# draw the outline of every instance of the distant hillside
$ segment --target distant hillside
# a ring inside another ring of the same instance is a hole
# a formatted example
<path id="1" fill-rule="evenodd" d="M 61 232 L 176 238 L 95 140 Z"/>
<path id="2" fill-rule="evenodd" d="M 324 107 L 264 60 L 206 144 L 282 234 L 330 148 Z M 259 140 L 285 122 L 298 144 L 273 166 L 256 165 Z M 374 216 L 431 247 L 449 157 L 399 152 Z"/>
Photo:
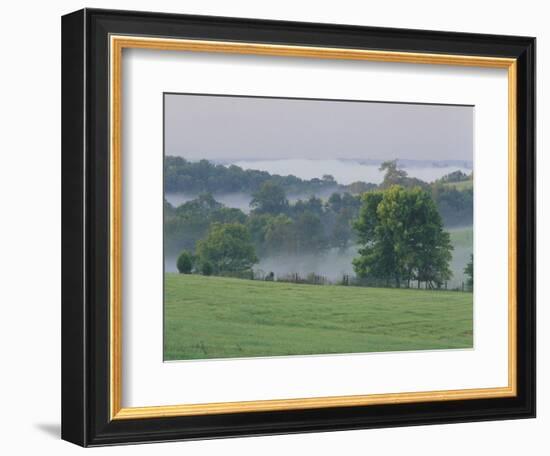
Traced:
<path id="1" fill-rule="evenodd" d="M 182 193 L 195 196 L 208 193 L 214 195 L 237 193 L 251 195 L 259 190 L 264 183 L 269 181 L 281 187 L 286 195 L 299 195 L 305 199 L 314 195 L 325 199 L 334 193 L 357 195 L 373 190 L 386 188 L 395 184 L 407 187 L 419 186 L 430 192 L 437 205 L 446 226 L 467 226 L 473 223 L 473 184 L 472 175 L 457 171 L 451 172 L 430 184 L 414 177 L 409 177 L 406 171 L 399 168 L 396 160 L 393 172 L 386 172 L 384 180 L 380 185 L 359 181 L 346 185 L 341 185 L 330 175 L 325 175 L 321 178 L 304 179 L 291 175 L 282 176 L 264 171 L 242 168 L 235 165 L 216 164 L 206 160 L 192 162 L 180 157 L 166 156 L 165 161 L 165 190 L 167 194 Z"/>
<path id="2" fill-rule="evenodd" d="M 308 180 L 291 175 L 282 176 L 259 170 L 245 169 L 235 165 L 229 165 L 215 164 L 207 160 L 192 162 L 181 157 L 165 156 L 164 172 L 165 190 L 169 193 L 189 193 L 193 194 L 206 193 L 235 193 L 240 192 L 250 194 L 257 191 L 263 183 L 270 181 L 284 188 L 287 194 L 302 193 L 316 194 L 321 193 L 326 193 L 327 190 L 346 191 L 353 193 L 360 193 L 375 188 L 375 184 L 363 182 L 357 182 L 347 186 L 338 184 L 331 175 L 325 175 L 320 178 L 315 178 Z"/>

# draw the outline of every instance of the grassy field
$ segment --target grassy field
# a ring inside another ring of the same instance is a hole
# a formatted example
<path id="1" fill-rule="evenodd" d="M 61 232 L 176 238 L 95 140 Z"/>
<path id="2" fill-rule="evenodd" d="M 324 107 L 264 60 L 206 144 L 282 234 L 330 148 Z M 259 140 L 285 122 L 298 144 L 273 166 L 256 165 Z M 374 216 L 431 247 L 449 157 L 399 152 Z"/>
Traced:
<path id="1" fill-rule="evenodd" d="M 165 325 L 164 354 L 166 360 L 342 353 L 461 348 L 472 347 L 472 293 L 416 290 L 304 285 L 166 273 L 165 279 Z"/>

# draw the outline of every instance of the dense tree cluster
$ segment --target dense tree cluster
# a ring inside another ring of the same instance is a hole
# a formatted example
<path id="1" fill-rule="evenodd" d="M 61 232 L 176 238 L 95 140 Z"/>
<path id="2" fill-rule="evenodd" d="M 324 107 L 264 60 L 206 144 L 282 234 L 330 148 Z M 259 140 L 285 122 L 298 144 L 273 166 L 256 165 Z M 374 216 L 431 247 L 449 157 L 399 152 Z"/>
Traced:
<path id="1" fill-rule="evenodd" d="M 359 277 L 393 283 L 397 288 L 405 284 L 408 288 L 413 280 L 426 283 L 427 287 L 439 287 L 452 276 L 449 266 L 452 248 L 449 233 L 444 230 L 441 218 L 429 193 L 419 187 L 409 189 L 395 185 L 384 191 L 365 193 L 362 198 L 362 206 L 355 227 L 358 233 L 360 248 L 358 257 L 353 262 L 356 273 Z"/>
<path id="2" fill-rule="evenodd" d="M 436 204 L 439 212 L 445 225 L 449 227 L 456 226 L 465 226 L 473 223 L 473 205 L 474 201 L 473 186 L 459 190 L 459 189 L 453 186 L 445 185 L 440 182 L 435 182 L 430 188 L 432 198 Z"/>
<path id="3" fill-rule="evenodd" d="M 167 156 L 165 160 L 165 188 L 167 192 L 179 192 L 192 194 L 240 192 L 254 196 L 267 184 L 263 192 L 283 190 L 285 194 L 306 193 L 313 194 L 333 189 L 337 193 L 357 195 L 370 191 L 389 188 L 394 185 L 400 185 L 407 188 L 420 187 L 430 191 L 446 226 L 454 226 L 471 224 L 473 220 L 473 187 L 458 188 L 450 184 L 472 180 L 472 175 L 468 175 L 458 170 L 447 175 L 430 184 L 416 178 L 409 177 L 406 171 L 399 168 L 396 160 L 383 162 L 380 169 L 386 173 L 383 182 L 379 185 L 360 181 L 345 185 L 338 184 L 331 175 L 325 175 L 320 179 L 304 180 L 291 175 L 286 176 L 272 175 L 268 172 L 255 170 L 245 170 L 235 165 L 227 166 L 214 164 L 205 159 L 194 163 L 183 158 Z M 253 207 L 267 213 L 285 213 L 282 207 L 257 207 L 253 200 Z M 271 201 L 266 201 L 267 204 L 281 204 L 281 193 L 272 195 Z M 280 201 L 276 202 L 277 197 Z"/>
<path id="4" fill-rule="evenodd" d="M 334 248 L 344 250 L 354 242 L 355 236 L 352 223 L 359 213 L 360 198 L 347 193 L 333 193 L 326 202 L 313 196 L 306 200 L 298 200 L 294 204 L 290 204 L 283 189 L 270 182 L 266 182 L 253 196 L 251 202 L 252 211 L 248 215 L 238 209 L 228 208 L 217 202 L 211 194 L 202 194 L 194 199 L 175 208 L 165 201 L 165 250 L 171 252 L 185 250 L 195 252 L 201 239 L 205 238 L 213 225 L 225 226 L 229 224 L 238 224 L 246 227 L 255 250 L 259 256 L 272 256 L 293 254 L 318 253 Z"/>
<path id="5" fill-rule="evenodd" d="M 208 229 L 205 237 L 197 242 L 194 254 L 186 250 L 181 251 L 176 263 L 178 271 L 182 274 L 190 274 L 195 271 L 207 276 L 214 274 L 222 275 L 230 273 L 243 273 L 250 272 L 253 265 L 258 261 L 250 237 L 250 233 L 242 223 L 222 223 L 214 222 Z"/>
<path id="6" fill-rule="evenodd" d="M 325 175 L 322 179 L 316 178 L 309 180 L 304 180 L 292 175 L 285 176 L 273 175 L 265 171 L 253 170 L 245 170 L 235 165 L 226 166 L 212 163 L 204 159 L 193 163 L 181 157 L 166 156 L 164 163 L 164 173 L 165 191 L 170 192 L 176 192 L 196 194 L 205 192 L 214 193 L 229 193 L 238 192 L 251 193 L 259 190 L 263 183 L 269 181 L 285 189 L 286 193 L 293 193 L 308 192 L 312 193 L 338 186 L 331 175 Z"/>
<path id="7" fill-rule="evenodd" d="M 430 184 L 416 178 L 409 177 L 406 171 L 398 168 L 397 160 L 383 162 L 379 170 L 385 171 L 385 176 L 383 181 L 378 188 L 383 189 L 387 189 L 395 185 L 399 185 L 406 188 L 410 188 L 419 187 L 430 192 L 432 197 L 443 220 L 445 226 L 462 226 L 472 224 L 473 220 L 473 186 L 465 187 L 460 189 L 450 184 L 469 181 L 473 178 L 459 170 L 448 174 Z"/>
<path id="8" fill-rule="evenodd" d="M 439 179 L 438 178 L 438 182 L 443 183 L 454 183 L 467 181 L 471 179 L 473 175 L 469 175 L 465 173 L 460 170 L 456 170 L 456 171 L 450 173 L 446 175 Z"/>
<path id="9" fill-rule="evenodd" d="M 355 244 L 360 245 L 359 256 L 352 262 L 357 276 L 373 283 L 397 286 L 411 286 L 411 282 L 425 283 L 426 287 L 439 287 L 452 276 L 449 266 L 452 248 L 449 235 L 442 227 L 471 223 L 473 218 L 473 185 L 459 186 L 449 184 L 472 179 L 460 171 L 452 173 L 431 184 L 412 178 L 393 161 L 384 162 L 380 169 L 386 173 L 380 186 L 357 181 L 349 186 L 339 186 L 329 174 L 315 180 L 305 181 L 292 176 L 282 177 L 259 171 L 246 171 L 238 167 L 215 165 L 205 160 L 192 163 L 181 158 L 167 157 L 166 190 L 202 191 L 195 199 L 174 208 L 165 200 L 165 251 L 181 253 L 176 265 L 181 273 L 197 272 L 205 275 L 249 272 L 259 258 L 290 255 L 318 254 L 334 248 L 343 251 Z M 250 194 L 250 213 L 246 214 L 240 209 L 226 207 L 215 199 L 213 192 L 245 191 Z M 287 197 L 289 192 L 313 186 L 338 189 L 325 199 L 313 196 L 290 203 Z M 464 272 L 469 275 L 474 263 Z M 345 190 L 355 189 L 358 194 Z"/>
<path id="10" fill-rule="evenodd" d="M 346 249 L 354 239 L 355 234 L 352 228 L 352 221 L 357 216 L 360 205 L 360 198 L 347 193 L 333 193 L 326 202 L 314 196 L 306 200 L 299 200 L 290 205 L 282 189 L 275 190 L 271 184 L 267 183 L 254 196 L 252 204 L 254 209 L 250 215 L 247 223 L 254 241 L 260 254 L 272 256 L 277 255 L 313 253 L 319 253 L 331 248 Z"/>
<path id="11" fill-rule="evenodd" d="M 245 223 L 247 216 L 240 209 L 225 207 L 214 199 L 211 194 L 206 193 L 200 195 L 195 199 L 179 206 L 175 208 L 166 201 L 165 202 L 164 218 L 165 252 L 179 252 L 183 250 L 194 251 L 197 242 L 205 236 L 210 226 L 214 223 Z"/>

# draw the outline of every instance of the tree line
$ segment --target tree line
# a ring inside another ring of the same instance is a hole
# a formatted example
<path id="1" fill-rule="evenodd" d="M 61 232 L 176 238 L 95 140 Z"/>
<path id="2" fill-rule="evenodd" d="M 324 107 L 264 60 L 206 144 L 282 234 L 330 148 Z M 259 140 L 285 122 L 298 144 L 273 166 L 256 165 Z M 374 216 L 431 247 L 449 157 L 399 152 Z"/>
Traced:
<path id="1" fill-rule="evenodd" d="M 194 194 L 205 193 L 230 193 L 241 192 L 249 194 L 259 190 L 262 185 L 269 181 L 282 187 L 289 193 L 297 193 L 306 192 L 313 193 L 336 187 L 337 184 L 332 176 L 326 175 L 321 178 L 314 178 L 310 180 L 305 180 L 292 175 L 283 176 L 271 174 L 265 171 L 245 169 L 235 165 L 225 166 L 221 164 L 215 164 L 207 160 L 192 162 L 180 157 L 166 156 L 164 162 L 164 183 L 166 192 L 177 192 Z"/>
<path id="2" fill-rule="evenodd" d="M 175 208 L 165 200 L 165 220 L 164 227 L 166 252 L 178 252 L 182 250 L 193 252 L 198 249 L 199 241 L 209 236 L 212 227 L 236 224 L 244 226 L 249 234 L 252 245 L 260 257 L 283 255 L 300 255 L 312 253 L 322 253 L 332 248 L 345 250 L 356 241 L 356 234 L 353 229 L 352 222 L 358 216 L 361 203 L 360 197 L 349 194 L 334 193 L 325 201 L 313 196 L 291 204 L 282 188 L 271 182 L 266 182 L 252 196 L 250 213 L 246 214 L 239 209 L 226 207 L 220 203 L 209 193 L 201 194 L 196 198 Z"/>
<path id="3" fill-rule="evenodd" d="M 165 251 L 183 251 L 178 260 L 178 269 L 182 272 L 199 272 L 206 275 L 248 274 L 261 257 L 293 254 L 321 253 L 334 248 L 344 250 L 354 243 L 360 247 L 353 264 L 356 275 L 372 284 L 400 287 L 410 287 L 413 281 L 425 284 L 426 288 L 438 288 L 451 278 L 450 264 L 452 245 L 433 193 L 444 189 L 457 190 L 447 186 L 448 180 L 431 185 L 410 177 L 393 162 L 385 162 L 381 169 L 385 171 L 384 181 L 376 189 L 357 195 L 335 192 L 325 201 L 313 196 L 290 204 L 283 187 L 272 181 L 265 181 L 251 196 L 249 215 L 236 208 L 229 208 L 216 201 L 211 193 L 203 193 L 193 200 L 174 208 L 165 200 Z M 473 277 L 473 261 L 464 270 Z"/>
<path id="4" fill-rule="evenodd" d="M 341 185 L 330 175 L 308 180 L 301 179 L 293 175 L 281 176 L 258 170 L 246 170 L 234 165 L 227 166 L 212 163 L 207 160 L 192 162 L 180 157 L 167 156 L 165 160 L 164 171 L 165 191 L 200 195 L 204 193 L 218 194 L 239 192 L 250 195 L 261 190 L 264 184 L 269 183 L 282 188 L 287 195 L 304 193 L 309 194 L 331 191 L 335 193 L 357 196 L 369 191 L 386 189 L 394 185 L 400 185 L 406 188 L 420 187 L 430 193 L 446 226 L 461 226 L 471 224 L 473 220 L 473 186 L 460 188 L 452 184 L 471 181 L 472 176 L 457 170 L 432 183 L 428 183 L 416 178 L 409 177 L 406 171 L 398 167 L 397 160 L 383 162 L 380 169 L 386 173 L 383 181 L 380 185 L 364 182 L 355 182 L 348 185 Z"/>

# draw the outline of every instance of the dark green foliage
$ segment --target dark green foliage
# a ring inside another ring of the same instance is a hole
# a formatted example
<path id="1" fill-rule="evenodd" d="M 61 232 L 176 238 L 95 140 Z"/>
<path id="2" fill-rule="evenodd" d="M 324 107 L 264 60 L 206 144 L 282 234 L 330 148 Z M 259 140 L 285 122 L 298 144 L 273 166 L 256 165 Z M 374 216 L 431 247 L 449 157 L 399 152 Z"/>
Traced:
<path id="1" fill-rule="evenodd" d="M 377 189 L 379 187 L 373 183 L 368 183 L 360 181 L 357 181 L 345 186 L 341 186 L 341 189 L 354 195 L 359 195 L 365 192 Z"/>
<path id="2" fill-rule="evenodd" d="M 438 182 L 445 183 L 453 183 L 465 181 L 470 180 L 471 177 L 468 175 L 459 170 L 450 173 L 438 179 Z"/>
<path id="3" fill-rule="evenodd" d="M 321 179 L 304 180 L 292 175 L 286 176 L 272 175 L 268 172 L 255 170 L 245 170 L 235 165 L 225 166 L 220 164 L 216 165 L 206 160 L 201 160 L 197 162 L 191 162 L 181 157 L 166 156 L 164 164 L 165 188 L 166 192 L 176 192 L 196 194 L 204 192 L 217 193 L 243 192 L 249 194 L 259 190 L 263 183 L 269 181 L 284 188 L 289 192 L 315 192 L 336 186 L 334 179 L 329 176 L 325 176 Z"/>
<path id="4" fill-rule="evenodd" d="M 388 188 L 394 185 L 401 185 L 407 177 L 406 171 L 399 169 L 397 164 L 397 160 L 393 160 L 391 161 L 386 161 L 382 163 L 379 169 L 381 171 L 386 171 L 384 179 L 381 185 L 382 188 Z"/>
<path id="5" fill-rule="evenodd" d="M 165 241 L 165 246 L 166 252 L 171 252 L 183 250 L 195 251 L 196 243 L 205 236 L 211 224 L 216 222 L 223 223 L 245 223 L 246 219 L 246 215 L 239 209 L 229 208 L 225 207 L 214 199 L 210 193 L 200 195 L 195 199 L 181 205 L 175 209 L 167 203 L 165 203 L 165 219 L 164 223 Z"/>
<path id="6" fill-rule="evenodd" d="M 404 283 L 409 287 L 412 279 L 424 282 L 430 287 L 439 287 L 452 276 L 449 266 L 452 248 L 449 233 L 443 230 L 443 224 L 435 205 L 429 194 L 420 188 L 406 189 L 400 186 L 393 186 L 384 192 L 364 193 L 362 207 L 355 227 L 361 247 L 359 251 L 360 256 L 353 261 L 354 269 L 359 277 L 381 279 L 400 287 Z"/>
<path id="7" fill-rule="evenodd" d="M 380 169 L 385 171 L 384 181 L 379 185 L 359 181 L 348 185 L 339 185 L 332 176 L 326 175 L 321 179 L 303 180 L 291 175 L 287 176 L 272 175 L 268 172 L 255 170 L 246 170 L 234 165 L 229 166 L 217 165 L 205 160 L 190 162 L 180 157 L 165 157 L 165 188 L 167 192 L 182 192 L 192 194 L 207 192 L 216 193 L 241 192 L 247 194 L 258 193 L 260 205 L 254 210 L 275 215 L 286 212 L 284 201 L 275 202 L 275 196 L 281 197 L 280 190 L 287 194 L 298 193 L 314 193 L 334 188 L 336 194 L 360 195 L 365 192 L 388 188 L 395 184 L 408 188 L 417 186 L 430 190 L 446 226 L 463 226 L 473 223 L 473 186 L 458 186 L 471 182 L 473 173 L 469 176 L 458 170 L 445 176 L 432 184 L 428 184 L 418 179 L 409 177 L 404 169 L 399 169 L 397 160 L 383 162 Z M 267 203 L 265 192 L 261 192 L 262 186 L 267 182 L 279 188 L 272 199 L 275 205 L 270 204 L 264 207 L 263 203 Z M 204 232 L 200 227 L 191 227 L 188 238 L 196 238 L 187 243 L 180 242 L 173 246 L 174 249 L 189 248 L 198 239 L 191 234 L 195 229 Z M 166 202 L 165 209 L 168 218 L 172 209 Z M 179 227 L 176 231 L 181 232 L 183 228 Z"/>
<path id="8" fill-rule="evenodd" d="M 196 253 L 200 264 L 210 263 L 215 274 L 222 274 L 226 272 L 233 272 L 248 271 L 258 260 L 255 253 L 254 247 L 251 241 L 248 229 L 243 225 L 239 223 L 213 223 L 210 227 L 207 236 L 197 243 Z"/>
<path id="9" fill-rule="evenodd" d="M 467 282 L 468 287 L 472 288 L 474 284 L 474 272 L 473 257 L 473 253 L 470 257 L 470 261 L 469 261 L 464 269 L 464 274 L 468 277 Z"/>
<path id="10" fill-rule="evenodd" d="M 340 211 L 342 208 L 343 203 L 342 202 L 342 197 L 340 193 L 333 193 L 328 199 L 328 205 L 327 203 L 328 208 L 329 208 L 336 213 Z"/>
<path id="11" fill-rule="evenodd" d="M 473 187 L 467 188 L 463 190 L 459 190 L 453 186 L 449 186 L 438 182 L 431 185 L 431 195 L 438 208 L 440 214 L 446 226 L 463 226 L 473 224 Z"/>
<path id="12" fill-rule="evenodd" d="M 306 200 L 299 200 L 292 206 L 291 211 L 291 215 L 295 218 L 299 217 L 302 213 L 308 212 L 318 217 L 322 217 L 325 211 L 325 209 L 323 205 L 323 201 L 319 198 L 315 196 L 311 196 Z"/>
<path id="13" fill-rule="evenodd" d="M 387 189 L 394 185 L 398 185 L 409 188 L 418 187 L 427 188 L 428 184 L 420 179 L 408 177 L 407 172 L 399 168 L 398 165 L 397 160 L 392 160 L 383 162 L 380 167 L 380 171 L 386 171 L 384 179 L 378 188 Z"/>
<path id="14" fill-rule="evenodd" d="M 212 212 L 210 218 L 212 222 L 225 223 L 239 223 L 243 224 L 246 222 L 247 218 L 246 214 L 237 208 L 230 208 L 223 206 L 217 210 Z"/>
<path id="15" fill-rule="evenodd" d="M 299 215 L 294 222 L 294 237 L 296 244 L 296 252 L 320 252 L 326 249 L 327 243 L 319 216 L 307 210 Z"/>
<path id="16" fill-rule="evenodd" d="M 268 181 L 263 183 L 259 190 L 253 193 L 250 205 L 253 209 L 255 213 L 262 214 L 268 213 L 269 214 L 276 214 L 285 213 L 288 209 L 288 201 L 285 192 L 282 187 L 272 182 Z"/>
<path id="17" fill-rule="evenodd" d="M 247 218 L 246 224 L 249 230 L 253 244 L 255 245 L 258 253 L 261 257 L 265 253 L 266 231 L 268 225 L 273 216 L 266 214 L 259 214 L 251 213 Z"/>
<path id="18" fill-rule="evenodd" d="M 165 203 L 165 247 L 167 252 L 186 250 L 194 252 L 198 241 L 204 238 L 207 234 L 209 227 L 215 223 L 238 223 L 247 226 L 253 244 L 258 255 L 267 256 L 293 254 L 318 253 L 330 248 L 347 249 L 355 240 L 355 233 L 352 227 L 352 221 L 357 217 L 361 203 L 360 197 L 345 193 L 333 193 L 327 203 L 313 196 L 306 200 L 299 200 L 293 205 L 288 204 L 285 197 L 276 199 L 282 204 L 262 204 L 262 210 L 268 207 L 274 212 L 264 212 L 255 210 L 248 216 L 238 209 L 228 208 L 216 201 L 211 194 L 202 194 L 197 198 L 174 209 L 169 203 Z"/>
<path id="19" fill-rule="evenodd" d="M 226 207 L 216 200 L 211 193 L 202 193 L 195 199 L 175 207 L 164 201 L 165 225 L 165 248 L 168 255 L 185 250 L 195 253 L 198 242 L 206 237 L 210 227 L 216 224 L 240 224 L 247 228 L 251 242 L 258 256 L 265 257 L 322 253 L 329 249 L 337 249 L 343 252 L 358 241 L 364 245 L 365 231 L 371 229 L 367 225 L 377 220 L 378 201 L 396 182 L 406 189 L 412 189 L 419 181 L 424 192 L 423 199 L 429 194 L 446 226 L 465 225 L 473 221 L 473 187 L 449 183 L 464 176 L 462 172 L 452 173 L 445 178 L 448 182 L 437 182 L 431 185 L 408 177 L 406 172 L 398 167 L 397 160 L 382 163 L 381 169 L 385 170 L 384 182 L 378 187 L 374 184 L 356 183 L 349 186 L 338 186 L 332 176 L 326 175 L 321 179 L 306 181 L 319 186 L 319 182 L 332 185 L 336 189 L 351 189 L 344 192 L 334 191 L 325 202 L 315 195 L 289 204 L 286 194 L 294 186 L 283 182 L 295 182 L 293 175 L 282 178 L 254 170 L 251 175 L 264 177 L 253 180 L 256 190 L 251 197 L 252 212 L 248 215 L 239 209 Z M 213 184 L 219 176 L 211 173 L 213 169 L 238 175 L 249 172 L 235 166 L 223 167 L 204 160 L 193 164 L 181 158 L 167 157 L 166 164 L 172 171 L 185 169 L 195 181 Z M 430 247 L 426 247 L 426 260 L 423 265 L 417 264 L 413 276 L 436 286 L 445 276 L 438 277 L 431 269 L 444 270 L 445 257 L 440 255 L 441 264 L 431 261 Z M 358 269 L 367 268 L 368 262 L 369 276 L 386 277 L 406 266 L 393 264 L 387 261 L 369 262 L 366 254 L 356 260 Z M 370 210 L 370 215 L 358 221 L 355 226 L 362 226 L 361 230 L 353 230 L 363 202 L 374 205 Z M 391 279 L 393 283 L 410 282 L 411 273 L 401 271 L 398 278 Z M 393 240 L 388 238 L 376 248 L 390 250 Z M 350 194 L 352 187 L 370 197 Z M 382 255 L 382 253 L 369 251 L 369 255 Z M 416 260 L 421 263 L 421 257 L 417 256 Z"/>
<path id="20" fill-rule="evenodd" d="M 323 252 L 330 248 L 346 249 L 355 240 L 355 234 L 352 228 L 352 220 L 357 217 L 360 205 L 360 198 L 348 194 L 333 193 L 326 204 L 314 195 L 307 200 L 299 200 L 293 205 L 284 206 L 284 211 L 271 213 L 254 211 L 248 217 L 247 224 L 254 244 L 260 256 L 294 255 Z"/>
<path id="21" fill-rule="evenodd" d="M 192 254 L 187 251 L 183 251 L 179 256 L 177 260 L 177 268 L 180 273 L 185 274 L 189 274 L 192 272 L 193 266 L 193 258 Z"/>
<path id="22" fill-rule="evenodd" d="M 294 239 L 293 221 L 289 216 L 282 214 L 274 216 L 269 216 L 266 220 L 263 237 L 264 241 L 261 247 L 263 252 L 269 255 L 277 255 L 284 254 L 296 251 L 296 245 Z"/>
<path id="23" fill-rule="evenodd" d="M 201 266 L 201 271 L 202 275 L 207 276 L 208 276 L 212 275 L 213 271 L 213 268 L 210 262 L 206 261 Z"/>
<path id="24" fill-rule="evenodd" d="M 354 236 L 352 225 L 353 216 L 348 209 L 344 209 L 336 215 L 330 234 L 331 245 L 343 252 L 350 244 Z"/>
<path id="25" fill-rule="evenodd" d="M 174 211 L 174 207 L 164 198 L 163 202 L 164 206 L 164 211 L 165 215 L 173 215 Z"/>
<path id="26" fill-rule="evenodd" d="M 379 170 L 385 170 L 386 172 L 383 182 L 379 186 L 380 189 L 388 189 L 394 185 L 399 185 L 406 188 L 410 188 L 419 187 L 427 191 L 431 191 L 431 195 L 446 226 L 465 226 L 473 223 L 473 186 L 465 188 L 460 190 L 454 186 L 445 185 L 451 183 L 462 182 L 470 180 L 470 177 L 458 170 L 445 176 L 432 184 L 428 184 L 416 178 L 410 178 L 404 170 L 398 168 L 397 160 L 383 162 Z"/>

